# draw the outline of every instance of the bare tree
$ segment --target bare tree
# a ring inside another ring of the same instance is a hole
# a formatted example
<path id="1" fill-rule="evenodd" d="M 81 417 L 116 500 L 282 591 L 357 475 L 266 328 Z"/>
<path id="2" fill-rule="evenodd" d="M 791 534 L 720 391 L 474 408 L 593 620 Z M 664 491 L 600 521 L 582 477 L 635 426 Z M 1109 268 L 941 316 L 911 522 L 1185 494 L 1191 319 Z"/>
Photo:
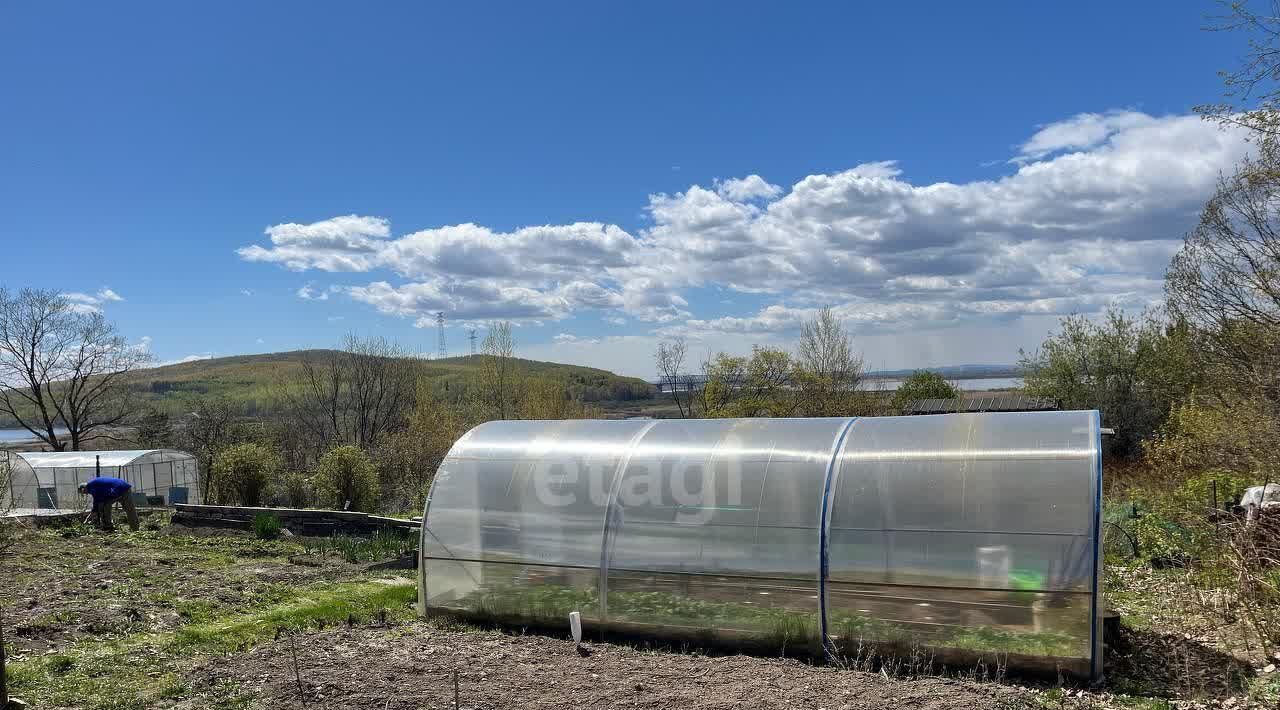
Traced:
<path id="1" fill-rule="evenodd" d="M 1234 0 L 1220 3 L 1227 14 L 1210 18 L 1212 23 L 1206 30 L 1220 32 L 1237 32 L 1246 36 L 1248 51 L 1240 64 L 1232 69 L 1219 72 L 1225 87 L 1224 101 L 1216 104 L 1198 106 L 1197 111 L 1206 117 L 1224 124 L 1245 127 L 1268 151 L 1277 148 L 1274 144 L 1280 136 L 1280 1 L 1256 2 Z"/>
<path id="2" fill-rule="evenodd" d="M 305 359 L 298 379 L 284 387 L 282 394 L 288 412 L 302 430 L 308 434 L 317 455 L 335 445 L 350 444 L 365 449 L 371 448 L 380 437 L 403 424 L 408 410 L 412 407 L 416 385 L 414 364 L 405 349 L 381 337 L 360 338 L 350 333 L 345 337 L 342 349 Z"/>
<path id="3" fill-rule="evenodd" d="M 1233 176 L 1225 178 L 1202 212 L 1200 223 L 1185 237 L 1183 247 L 1171 262 L 1166 281 L 1167 306 L 1175 318 L 1185 320 L 1196 332 L 1195 343 L 1205 367 L 1221 371 L 1205 373 L 1216 383 L 1262 394 L 1269 401 L 1280 402 L 1280 161 L 1264 156 L 1244 162 Z"/>
<path id="4" fill-rule="evenodd" d="M 659 376 L 664 386 L 668 388 L 682 418 L 693 417 L 693 377 L 684 371 L 687 352 L 687 341 L 682 337 L 677 337 L 660 343 L 655 354 L 655 360 Z"/>
<path id="5" fill-rule="evenodd" d="M 516 417 L 521 384 L 516 371 L 517 364 L 514 360 L 515 344 L 511 323 L 503 322 L 490 327 L 483 342 L 482 358 L 473 392 L 481 419 L 510 419 Z"/>
<path id="6" fill-rule="evenodd" d="M 126 422 L 132 411 L 126 400 L 125 380 L 130 372 L 150 362 L 150 355 L 140 348 L 130 345 L 100 313 L 76 310 L 66 298 L 54 291 L 25 289 L 14 296 L 0 288 L 0 413 L 5 413 L 55 451 L 78 450 L 90 436 L 107 435 L 110 429 Z"/>
<path id="7" fill-rule="evenodd" d="M 854 413 L 858 406 L 858 390 L 864 375 L 863 357 L 854 353 L 850 335 L 830 307 L 823 307 L 813 319 L 802 322 L 797 356 L 795 385 L 801 394 L 802 408 L 809 416 L 836 416 Z"/>
<path id="8" fill-rule="evenodd" d="M 196 408 L 185 420 L 176 436 L 181 446 L 195 456 L 201 474 L 202 500 L 210 501 L 214 482 L 213 462 L 216 455 L 221 449 L 235 442 L 234 430 L 235 410 L 225 398 L 202 398 Z"/>

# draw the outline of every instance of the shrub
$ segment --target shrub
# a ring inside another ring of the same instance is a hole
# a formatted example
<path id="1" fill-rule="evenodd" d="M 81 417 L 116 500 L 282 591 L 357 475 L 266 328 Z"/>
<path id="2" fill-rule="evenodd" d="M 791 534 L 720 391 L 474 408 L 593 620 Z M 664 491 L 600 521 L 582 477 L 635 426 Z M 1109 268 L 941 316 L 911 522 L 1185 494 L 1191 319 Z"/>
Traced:
<path id="1" fill-rule="evenodd" d="M 1160 491 L 1138 491 L 1137 501 L 1125 505 L 1138 513 L 1133 520 L 1120 522 L 1133 535 L 1143 556 L 1167 562 L 1183 562 L 1202 558 L 1213 553 L 1222 536 L 1219 526 L 1220 512 L 1237 502 L 1251 481 L 1247 477 L 1226 470 L 1209 470 L 1190 476 L 1171 488 Z"/>
<path id="2" fill-rule="evenodd" d="M 213 483 L 217 502 L 223 504 L 254 506 L 261 505 L 264 501 L 274 475 L 280 466 L 280 461 L 276 454 L 260 444 L 246 443 L 227 447 L 215 456 L 213 464 Z"/>
<path id="3" fill-rule="evenodd" d="M 279 518 L 274 515 L 267 513 L 260 513 L 254 517 L 253 527 L 255 535 L 258 539 L 269 540 L 275 539 L 279 537 L 283 527 Z"/>
<path id="4" fill-rule="evenodd" d="M 306 508 L 312 504 L 313 494 L 313 484 L 305 473 L 298 471 L 290 471 L 282 476 L 278 488 L 278 496 L 282 505 L 294 508 Z"/>
<path id="5" fill-rule="evenodd" d="M 315 487 L 320 503 L 339 509 L 369 511 L 376 509 L 379 485 L 377 469 L 363 451 L 356 447 L 347 445 L 336 448 L 321 456 L 314 479 Z"/>
<path id="6" fill-rule="evenodd" d="M 926 370 L 916 370 L 902 382 L 893 395 L 891 405 L 894 414 L 901 414 L 911 402 L 924 399 L 953 399 L 961 397 L 961 393 L 957 387 L 945 379 L 941 374 Z"/>

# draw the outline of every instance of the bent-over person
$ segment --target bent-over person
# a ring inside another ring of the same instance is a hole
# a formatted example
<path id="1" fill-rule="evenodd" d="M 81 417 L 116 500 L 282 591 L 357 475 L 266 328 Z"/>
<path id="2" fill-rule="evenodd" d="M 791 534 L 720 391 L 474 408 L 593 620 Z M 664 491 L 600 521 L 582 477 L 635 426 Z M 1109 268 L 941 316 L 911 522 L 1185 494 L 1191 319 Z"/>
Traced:
<path id="1" fill-rule="evenodd" d="M 97 477 L 78 487 L 81 493 L 93 496 L 93 510 L 90 516 L 95 518 L 97 526 L 106 532 L 114 531 L 111 508 L 114 503 L 119 502 L 126 514 L 131 530 L 137 531 L 139 527 L 137 511 L 131 496 L 132 485 L 123 479 L 111 477 Z"/>

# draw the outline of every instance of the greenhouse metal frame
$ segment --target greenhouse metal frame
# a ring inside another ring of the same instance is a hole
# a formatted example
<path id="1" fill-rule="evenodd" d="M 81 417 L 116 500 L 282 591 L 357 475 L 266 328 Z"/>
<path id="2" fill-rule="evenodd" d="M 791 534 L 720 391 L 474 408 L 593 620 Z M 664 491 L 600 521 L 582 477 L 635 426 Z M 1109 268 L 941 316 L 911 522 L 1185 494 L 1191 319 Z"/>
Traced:
<path id="1" fill-rule="evenodd" d="M 419 612 L 482 617 L 509 623 L 565 627 L 569 612 L 578 611 L 586 629 L 733 645 L 801 646 L 834 657 L 862 653 L 863 648 L 921 649 L 942 662 L 966 663 L 985 659 L 1017 668 L 1098 678 L 1102 671 L 1100 572 L 1101 459 L 1099 415 L 1095 410 L 859 418 L 781 419 L 501 421 L 476 426 L 456 443 L 439 467 L 423 514 Z"/>
<path id="2" fill-rule="evenodd" d="M 200 471 L 195 457 L 187 452 L 169 449 L 142 450 L 50 452 L 2 452 L 10 471 L 8 485 L 0 494 L 8 497 L 9 507 L 19 511 L 64 510 L 82 510 L 87 508 L 87 498 L 79 493 L 78 487 L 98 475 L 121 478 L 132 484 L 134 493 L 162 499 L 162 504 L 201 503 Z"/>

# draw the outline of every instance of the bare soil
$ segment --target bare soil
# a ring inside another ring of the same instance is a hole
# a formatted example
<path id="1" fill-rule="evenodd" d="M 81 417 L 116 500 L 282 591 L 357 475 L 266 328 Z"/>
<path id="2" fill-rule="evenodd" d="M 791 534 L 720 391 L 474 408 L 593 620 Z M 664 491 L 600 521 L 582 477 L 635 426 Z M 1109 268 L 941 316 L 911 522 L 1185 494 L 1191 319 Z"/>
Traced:
<path id="1" fill-rule="evenodd" d="M 809 665 L 795 660 L 739 656 L 716 657 L 645 650 L 625 645 L 590 644 L 590 655 L 580 655 L 571 641 L 539 636 L 517 636 L 494 631 L 450 630 L 419 622 L 408 627 L 338 629 L 310 633 L 258 647 L 245 654 L 212 661 L 199 666 L 188 679 L 195 689 L 209 691 L 231 685 L 257 700 L 257 708 L 302 708 L 297 675 L 301 675 L 306 707 L 394 710 L 453 708 L 455 670 L 461 707 L 476 709 L 565 707 L 588 708 L 676 708 L 684 710 L 749 707 L 853 709 L 914 708 L 934 710 L 1025 707 L 1031 694 L 1014 686 L 930 677 L 905 680 L 872 673 Z M 297 649 L 297 674 L 292 656 Z"/>
<path id="2" fill-rule="evenodd" d="M 172 539 L 172 546 L 161 540 L 141 545 L 124 537 L 104 534 L 68 534 L 51 544 L 48 536 L 21 536 L 0 570 L 0 586 L 12 591 L 13 604 L 5 611 L 9 642 L 19 651 L 42 651 L 67 645 L 87 636 L 107 636 L 172 629 L 202 614 L 235 609 L 276 593 L 283 587 L 317 581 L 350 578 L 361 568 L 331 557 L 301 565 L 267 555 L 268 549 L 254 546 L 255 540 L 243 539 L 243 546 L 227 546 L 225 537 L 206 547 L 185 528 L 152 533 L 158 537 Z M 239 557 L 237 551 L 261 556 Z"/>
<path id="3" fill-rule="evenodd" d="M 1092 692 L 1022 681 L 994 682 L 932 676 L 911 677 L 814 665 L 791 659 L 676 652 L 623 644 L 593 643 L 584 657 L 565 639 L 433 622 L 313 629 L 228 655 L 205 653 L 165 661 L 181 680 L 179 689 L 167 696 L 150 695 L 135 704 L 95 705 L 114 708 L 301 708 L 367 709 L 453 708 L 455 670 L 461 707 L 477 710 L 550 707 L 702 708 L 965 708 L 971 710 L 1027 708 L 1242 707 L 1261 671 L 1213 642 L 1214 621 L 1175 614 L 1176 576 L 1136 572 L 1115 577 L 1114 599 L 1128 615 L 1149 620 L 1146 628 L 1127 630 L 1107 657 L 1108 687 Z M 369 564 L 352 564 L 335 557 L 308 556 L 302 565 L 288 560 L 302 548 L 293 542 L 266 543 L 228 532 L 171 528 L 134 535 L 44 532 L 23 536 L 0 567 L 0 588 L 13 603 L 5 611 L 6 638 L 23 659 L 43 658 L 87 640 L 111 640 L 132 634 L 174 631 L 185 625 L 273 607 L 302 585 L 372 579 Z M 28 699 L 42 701 L 53 691 L 43 688 Z M 74 662 L 91 663 L 91 653 L 80 653 Z M 82 707 L 91 703 L 72 702 L 58 707 Z"/>

